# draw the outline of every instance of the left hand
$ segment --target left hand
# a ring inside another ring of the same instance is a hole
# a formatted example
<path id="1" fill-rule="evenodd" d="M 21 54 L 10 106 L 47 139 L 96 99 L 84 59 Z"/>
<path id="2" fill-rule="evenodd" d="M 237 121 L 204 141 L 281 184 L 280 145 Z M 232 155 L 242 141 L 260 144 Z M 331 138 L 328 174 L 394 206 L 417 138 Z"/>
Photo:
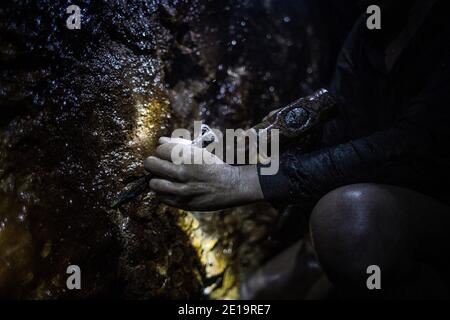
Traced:
<path id="1" fill-rule="evenodd" d="M 228 165 L 205 149 L 192 146 L 188 140 L 164 138 L 160 138 L 160 144 L 156 151 L 156 156 L 148 157 L 144 163 L 145 169 L 158 177 L 150 180 L 150 187 L 157 195 L 161 202 L 181 209 L 201 211 L 211 211 L 246 204 L 263 200 L 257 169 L 255 165 L 237 166 Z M 184 159 L 191 159 L 193 163 L 194 155 L 199 154 L 210 159 L 210 164 L 173 164 L 172 153 L 174 149 L 181 150 Z"/>

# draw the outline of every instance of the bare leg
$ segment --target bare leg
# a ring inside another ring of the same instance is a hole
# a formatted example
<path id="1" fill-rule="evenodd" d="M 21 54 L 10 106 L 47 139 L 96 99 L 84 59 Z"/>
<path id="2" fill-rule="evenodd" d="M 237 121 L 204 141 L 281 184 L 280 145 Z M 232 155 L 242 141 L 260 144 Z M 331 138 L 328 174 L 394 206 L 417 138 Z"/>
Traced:
<path id="1" fill-rule="evenodd" d="M 315 297 L 327 292 L 327 278 L 334 284 L 340 297 L 378 298 L 444 298 L 449 296 L 447 271 L 450 264 L 450 208 L 434 199 L 413 191 L 397 187 L 372 184 L 356 184 L 337 189 L 324 196 L 313 209 L 310 221 L 312 237 L 317 257 L 327 276 L 314 287 Z M 308 245 L 298 243 L 270 261 L 243 285 L 242 298 L 308 298 L 308 289 L 318 277 L 320 270 L 314 266 L 314 260 L 308 253 Z M 366 270 L 369 265 L 377 265 L 381 268 L 382 290 L 368 290 L 366 286 L 367 275 Z"/>
<path id="2" fill-rule="evenodd" d="M 242 285 L 240 295 L 241 299 L 305 299 L 309 297 L 310 288 L 314 286 L 322 277 L 323 273 L 314 254 L 311 244 L 303 239 L 294 244 L 269 261 L 254 274 Z M 316 286 L 317 290 L 313 293 L 314 297 L 321 296 L 323 293 L 321 282 L 320 286 Z M 329 289 L 329 283 L 326 281 L 325 289 Z"/>
<path id="3" fill-rule="evenodd" d="M 313 210 L 310 222 L 313 241 L 318 258 L 328 277 L 343 296 L 360 297 L 406 298 L 449 297 L 446 275 L 450 258 L 450 208 L 434 199 L 413 191 L 397 187 L 371 184 L 357 184 L 336 189 L 321 199 Z M 377 265 L 381 268 L 382 280 L 382 290 L 368 290 L 366 286 L 367 275 L 366 270 L 369 265 Z"/>

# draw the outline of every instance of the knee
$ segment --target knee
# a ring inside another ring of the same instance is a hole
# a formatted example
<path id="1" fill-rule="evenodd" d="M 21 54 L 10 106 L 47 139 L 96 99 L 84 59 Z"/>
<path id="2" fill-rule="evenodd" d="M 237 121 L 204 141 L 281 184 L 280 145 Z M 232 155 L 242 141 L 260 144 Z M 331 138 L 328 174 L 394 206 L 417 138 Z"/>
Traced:
<path id="1" fill-rule="evenodd" d="M 310 223 L 312 232 L 321 239 L 324 238 L 333 238 L 329 240 L 339 240 L 335 237 L 345 241 L 344 237 L 359 238 L 364 236 L 369 226 L 379 210 L 384 201 L 380 199 L 382 196 L 382 192 L 378 186 L 369 184 L 356 184 L 339 188 L 327 194 L 317 203 L 312 212 Z"/>
<path id="2" fill-rule="evenodd" d="M 320 200 L 313 210 L 310 222 L 310 227 L 314 245 L 319 261 L 332 280 L 336 278 L 345 278 L 345 282 L 352 278 L 358 278 L 365 275 L 366 268 L 370 265 L 380 263 L 377 249 L 380 245 L 379 232 L 387 213 L 386 209 L 391 203 L 391 195 L 381 186 L 369 184 L 358 184 L 339 188 L 329 193 Z"/>

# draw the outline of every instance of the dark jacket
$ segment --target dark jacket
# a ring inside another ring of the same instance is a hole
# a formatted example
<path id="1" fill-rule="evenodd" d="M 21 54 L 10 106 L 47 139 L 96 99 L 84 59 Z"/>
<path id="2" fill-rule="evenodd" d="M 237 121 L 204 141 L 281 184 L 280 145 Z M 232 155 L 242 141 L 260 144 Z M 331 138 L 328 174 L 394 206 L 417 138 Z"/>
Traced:
<path id="1" fill-rule="evenodd" d="M 426 12 L 426 5 L 413 8 L 410 12 L 398 12 L 407 16 L 401 26 L 389 26 L 389 30 L 380 32 L 367 30 L 365 14 L 357 21 L 346 42 L 338 60 L 335 76 L 330 90 L 338 99 L 340 104 L 338 116 L 324 125 L 316 151 L 308 154 L 299 154 L 288 151 L 281 155 L 280 170 L 276 176 L 259 176 L 265 197 L 269 200 L 294 202 L 303 198 L 318 199 L 336 187 L 363 182 L 387 184 L 410 188 L 449 202 L 450 162 L 450 21 L 446 7 L 446 0 L 438 1 Z"/>

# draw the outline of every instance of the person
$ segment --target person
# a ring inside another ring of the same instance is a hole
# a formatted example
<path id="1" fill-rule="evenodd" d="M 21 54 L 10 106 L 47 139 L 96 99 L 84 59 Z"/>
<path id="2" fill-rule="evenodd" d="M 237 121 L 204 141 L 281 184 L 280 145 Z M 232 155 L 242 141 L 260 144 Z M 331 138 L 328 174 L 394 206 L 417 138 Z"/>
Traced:
<path id="1" fill-rule="evenodd" d="M 162 138 L 155 156 L 145 159 L 145 168 L 159 177 L 150 180 L 150 188 L 158 194 L 161 201 L 169 205 L 189 210 L 213 210 L 261 201 L 276 203 L 294 203 L 307 199 L 315 202 L 309 221 L 314 251 L 326 275 L 340 297 L 397 298 L 449 298 L 450 238 L 450 209 L 449 204 L 450 152 L 447 147 L 450 136 L 450 25 L 444 0 L 426 0 L 402 1 L 373 1 L 382 7 L 382 30 L 369 30 L 366 24 L 367 14 L 362 14 L 349 34 L 338 59 L 335 75 L 329 89 L 339 102 L 337 115 L 323 125 L 315 150 L 306 154 L 288 150 L 280 155 L 280 171 L 274 176 L 260 175 L 260 165 L 232 166 L 218 161 L 212 165 L 176 165 L 171 162 L 171 151 L 176 145 L 173 140 Z M 381 290 L 369 290 L 367 286 L 367 267 L 377 265 L 381 272 Z M 291 275 L 277 277 L 279 283 L 260 281 L 263 285 L 282 286 L 296 286 Z M 293 259 L 292 274 L 298 270 Z"/>

